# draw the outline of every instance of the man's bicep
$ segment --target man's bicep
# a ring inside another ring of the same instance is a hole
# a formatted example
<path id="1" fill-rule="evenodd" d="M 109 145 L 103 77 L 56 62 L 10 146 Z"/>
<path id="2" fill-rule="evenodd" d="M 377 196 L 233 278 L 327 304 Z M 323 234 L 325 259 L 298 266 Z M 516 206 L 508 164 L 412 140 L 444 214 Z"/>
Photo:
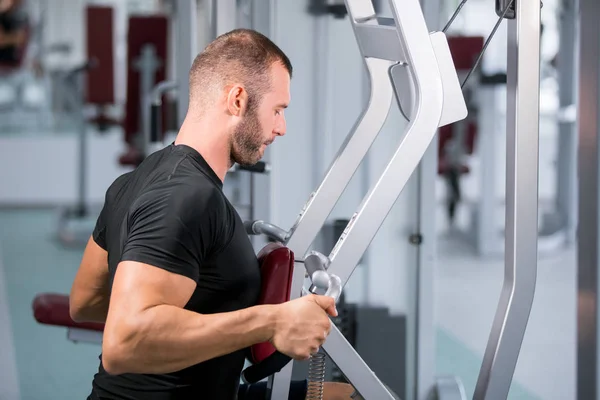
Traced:
<path id="1" fill-rule="evenodd" d="M 196 282 L 189 278 L 148 264 L 130 261 L 124 261 L 118 265 L 113 282 L 111 297 L 111 309 L 113 305 L 120 309 L 131 307 L 132 310 L 141 311 L 157 305 L 171 305 L 183 308 L 188 302 L 196 287 Z"/>
<path id="2" fill-rule="evenodd" d="M 112 333 L 117 335 L 121 324 L 124 328 L 129 324 L 135 324 L 135 320 L 143 311 L 156 306 L 169 305 L 183 308 L 187 303 L 195 290 L 196 284 L 193 280 L 182 275 L 169 272 L 144 263 L 125 261 L 118 265 L 112 285 L 111 297 L 106 326 Z"/>

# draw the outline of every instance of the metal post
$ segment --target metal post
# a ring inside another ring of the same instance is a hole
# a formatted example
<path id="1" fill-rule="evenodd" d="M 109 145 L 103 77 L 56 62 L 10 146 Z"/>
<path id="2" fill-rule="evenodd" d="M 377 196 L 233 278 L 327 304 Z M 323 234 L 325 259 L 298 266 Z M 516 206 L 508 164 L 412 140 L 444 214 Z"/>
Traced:
<path id="1" fill-rule="evenodd" d="M 480 162 L 479 181 L 479 201 L 472 214 L 472 240 L 479 255 L 484 256 L 495 255 L 502 252 L 504 246 L 498 244 L 502 239 L 498 228 L 496 215 L 497 205 L 496 177 L 497 159 L 496 143 L 498 118 L 496 112 L 497 85 L 482 85 L 478 88 L 477 98 L 480 104 L 486 105 L 478 110 L 477 123 L 481 133 L 478 137 L 478 149 Z"/>
<path id="2" fill-rule="evenodd" d="M 411 280 L 415 285 L 409 285 L 411 306 L 407 326 L 411 328 L 407 334 L 407 348 L 411 357 L 407 361 L 407 376 L 406 392 L 406 397 L 413 399 L 426 399 L 430 390 L 435 386 L 435 333 L 433 309 L 435 296 L 434 285 L 434 275 L 436 247 L 435 216 L 431 211 L 435 206 L 435 185 L 430 184 L 436 180 L 438 163 L 437 155 L 438 139 L 437 134 L 429 146 L 416 171 L 417 187 L 417 222 L 418 232 L 413 232 L 419 240 L 413 242 L 417 250 L 417 263 L 411 270 Z M 441 0 L 421 0 L 424 15 L 429 31 L 436 31 L 440 29 Z"/>
<path id="3" fill-rule="evenodd" d="M 578 199 L 579 206 L 578 239 L 578 333 L 577 356 L 577 399 L 595 400 L 599 398 L 598 340 L 598 279 L 599 261 L 598 252 L 600 236 L 598 211 L 600 182 L 599 134 L 600 74 L 600 3 L 596 0 L 579 0 L 580 23 L 579 28 L 579 71 L 578 116 L 578 136 L 579 140 L 578 151 L 579 194 Z"/>
<path id="4" fill-rule="evenodd" d="M 534 297 L 537 272 L 538 198 L 539 102 L 540 57 L 540 16 L 541 6 L 539 1 L 515 1 L 516 18 L 508 21 L 507 75 L 507 150 L 506 195 L 505 278 L 496 315 L 493 324 L 473 399 L 507 399 Z"/>
<path id="5" fill-rule="evenodd" d="M 186 116 L 189 102 L 189 71 L 198 52 L 197 37 L 197 5 L 196 0 L 177 0 L 176 7 L 176 29 L 177 45 L 176 78 L 178 89 L 178 104 L 177 108 L 178 114 L 178 124 L 181 124 Z"/>
<path id="6" fill-rule="evenodd" d="M 214 24 L 213 27 L 213 35 L 215 39 L 218 36 L 234 29 L 237 27 L 237 4 L 236 0 L 213 0 L 213 5 L 212 9 L 213 13 L 212 19 Z"/>
<path id="7" fill-rule="evenodd" d="M 258 174 L 251 183 L 252 192 L 251 194 L 253 205 L 253 218 L 267 221 L 272 220 L 271 209 L 271 192 L 273 177 L 271 173 L 267 174 Z M 269 1 L 252 1 L 250 5 L 250 20 L 251 27 L 275 41 L 273 21 L 275 10 L 275 0 Z M 253 245 L 257 251 L 267 244 L 267 239 L 263 236 L 252 236 Z M 261 160 L 270 163 L 271 159 L 271 150 L 269 147 Z"/>
<path id="8" fill-rule="evenodd" d="M 577 213 L 576 209 L 577 195 L 576 170 L 577 142 L 574 121 L 562 119 L 558 122 L 559 129 L 557 153 L 557 208 L 561 221 L 561 225 L 565 231 L 566 244 L 571 244 L 575 242 Z M 576 15 L 575 5 L 573 1 L 563 0 L 561 7 L 560 38 L 558 67 L 559 103 L 561 110 L 574 104 L 576 94 L 574 89 L 576 84 L 575 63 Z"/>
<path id="9" fill-rule="evenodd" d="M 85 94 L 84 75 L 87 71 L 77 72 L 73 79 L 74 84 L 73 87 L 74 91 L 73 96 L 75 104 L 74 108 L 76 111 L 77 126 L 79 137 L 78 179 L 78 203 L 75 211 L 75 215 L 81 218 L 86 216 L 89 211 L 86 206 L 87 204 L 87 188 L 86 181 L 88 177 L 88 144 L 87 123 L 85 115 L 85 104 L 86 98 Z"/>

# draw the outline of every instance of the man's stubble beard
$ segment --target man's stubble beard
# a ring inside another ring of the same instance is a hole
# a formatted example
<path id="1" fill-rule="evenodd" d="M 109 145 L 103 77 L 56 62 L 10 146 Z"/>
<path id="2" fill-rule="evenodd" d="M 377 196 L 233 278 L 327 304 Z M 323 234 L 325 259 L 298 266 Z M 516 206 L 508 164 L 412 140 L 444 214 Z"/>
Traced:
<path id="1" fill-rule="evenodd" d="M 254 165 L 261 159 L 260 147 L 265 143 L 262 134 L 262 127 L 258 118 L 256 111 L 250 111 L 247 115 L 236 128 L 232 136 L 231 150 L 230 153 L 231 163 L 237 163 L 244 166 Z"/>

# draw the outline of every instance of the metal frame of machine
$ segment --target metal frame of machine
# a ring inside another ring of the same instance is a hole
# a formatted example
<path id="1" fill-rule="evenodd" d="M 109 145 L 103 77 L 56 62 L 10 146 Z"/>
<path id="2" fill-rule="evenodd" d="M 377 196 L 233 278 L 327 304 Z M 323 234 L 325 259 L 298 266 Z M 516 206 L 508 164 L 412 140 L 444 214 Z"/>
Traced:
<path id="1" fill-rule="evenodd" d="M 371 96 L 367 107 L 335 158 L 319 187 L 313 192 L 289 233 L 285 234 L 284 242 L 296 255 L 306 253 L 385 122 L 395 93 L 398 104 L 410 118 L 408 130 L 383 175 L 365 198 L 329 256 L 329 270 L 339 276 L 345 284 L 434 138 L 438 127 L 466 118 L 467 110 L 444 34 L 438 32 L 429 34 L 419 1 L 403 2 L 391 1 L 394 18 L 377 18 L 371 0 L 359 1 L 345 1 L 355 34 L 369 74 L 371 86 Z M 332 332 L 323 347 L 325 351 L 364 398 L 394 398 L 337 329 L 333 327 Z M 291 363 L 270 379 L 272 398 L 286 398 L 293 368 Z M 305 277 L 304 265 L 297 263 L 294 272 L 292 298 L 300 296 Z"/>
<path id="2" fill-rule="evenodd" d="M 390 0 L 393 18 L 377 18 L 371 0 L 345 0 L 356 38 L 371 79 L 371 96 L 368 106 L 332 163 L 320 186 L 313 192 L 290 231 L 285 233 L 278 229 L 276 236 L 297 255 L 306 254 L 320 229 L 385 121 L 394 91 L 398 104 L 411 120 L 395 154 L 377 183 L 366 196 L 328 257 L 328 270 L 338 275 L 345 284 L 426 151 L 439 127 L 466 118 L 466 108 L 444 33 L 429 33 L 419 2 Z M 519 2 L 512 7 L 512 1 L 505 6 L 514 8 L 514 16 L 509 21 L 508 54 L 507 147 L 507 184 L 505 282 L 475 391 L 475 398 L 507 398 L 532 304 L 535 288 L 537 267 L 538 155 L 539 123 L 539 64 L 531 61 L 539 59 L 540 2 Z M 392 395 L 334 326 L 323 348 L 364 399 L 393 399 Z M 291 362 L 269 380 L 272 399 L 286 398 L 293 368 Z M 297 262 L 294 272 L 292 298 L 300 297 L 304 284 L 305 266 Z"/>

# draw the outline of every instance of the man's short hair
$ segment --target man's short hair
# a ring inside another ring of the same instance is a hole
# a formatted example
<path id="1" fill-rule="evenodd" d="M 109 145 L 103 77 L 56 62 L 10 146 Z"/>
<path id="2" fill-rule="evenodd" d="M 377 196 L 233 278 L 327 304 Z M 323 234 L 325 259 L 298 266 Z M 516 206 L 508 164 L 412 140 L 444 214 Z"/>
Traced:
<path id="1" fill-rule="evenodd" d="M 273 64 L 279 61 L 292 77 L 292 66 L 290 60 L 282 50 L 266 36 L 256 31 L 248 29 L 236 29 L 218 37 L 212 42 L 195 58 L 190 71 L 190 105 L 197 107 L 204 107 L 213 93 L 222 89 L 225 84 L 236 82 L 242 83 L 249 94 L 249 108 L 255 107 L 262 97 L 271 87 L 271 76 L 270 71 Z"/>

